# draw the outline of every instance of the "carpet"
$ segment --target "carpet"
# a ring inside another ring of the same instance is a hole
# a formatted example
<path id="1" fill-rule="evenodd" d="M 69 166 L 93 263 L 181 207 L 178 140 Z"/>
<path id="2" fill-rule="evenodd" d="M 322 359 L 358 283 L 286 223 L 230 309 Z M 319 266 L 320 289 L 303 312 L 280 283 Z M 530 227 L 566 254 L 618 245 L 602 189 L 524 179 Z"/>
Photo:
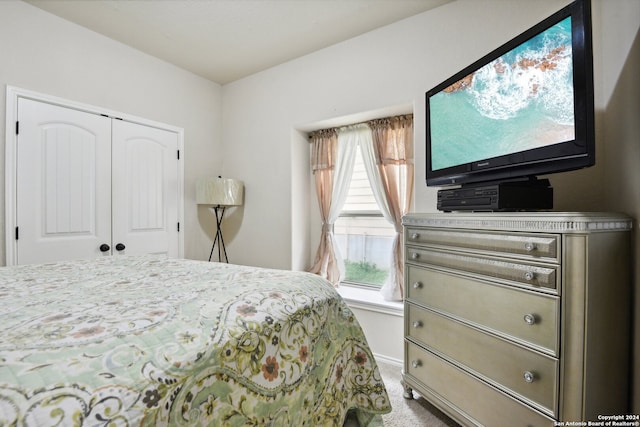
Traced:
<path id="1" fill-rule="evenodd" d="M 414 391 L 414 399 L 405 399 L 403 396 L 404 389 L 401 383 L 401 375 L 402 367 L 382 361 L 377 361 L 380 371 L 382 377 L 389 396 L 392 407 L 392 412 L 381 416 L 376 416 L 369 427 L 411 427 L 415 426 L 434 427 L 459 427 L 459 425 L 416 393 Z M 358 427 L 358 421 L 349 418 L 343 427 Z"/>

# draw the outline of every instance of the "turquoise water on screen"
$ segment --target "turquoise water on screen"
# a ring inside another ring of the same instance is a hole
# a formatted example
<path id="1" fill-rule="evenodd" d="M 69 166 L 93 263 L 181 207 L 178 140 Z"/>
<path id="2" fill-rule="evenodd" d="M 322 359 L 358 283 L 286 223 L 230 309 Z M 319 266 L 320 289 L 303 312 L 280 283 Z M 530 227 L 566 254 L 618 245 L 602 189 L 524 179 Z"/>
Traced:
<path id="1" fill-rule="evenodd" d="M 567 141 L 574 140 L 573 79 L 571 32 L 571 18 L 569 17 L 473 73 L 471 84 L 448 92 L 442 91 L 430 98 L 430 111 L 432 167 L 435 170 Z"/>

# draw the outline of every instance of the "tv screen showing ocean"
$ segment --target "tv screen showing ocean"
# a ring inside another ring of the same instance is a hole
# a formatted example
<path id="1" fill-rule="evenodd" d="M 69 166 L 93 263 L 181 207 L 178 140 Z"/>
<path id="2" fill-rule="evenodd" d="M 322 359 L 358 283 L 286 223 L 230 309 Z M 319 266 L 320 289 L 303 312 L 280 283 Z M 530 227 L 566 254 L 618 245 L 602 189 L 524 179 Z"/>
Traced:
<path id="1" fill-rule="evenodd" d="M 429 100 L 432 169 L 436 170 L 524 151 L 543 146 L 575 140 L 571 18 L 569 17 L 525 42 L 493 61 L 432 96 Z"/>

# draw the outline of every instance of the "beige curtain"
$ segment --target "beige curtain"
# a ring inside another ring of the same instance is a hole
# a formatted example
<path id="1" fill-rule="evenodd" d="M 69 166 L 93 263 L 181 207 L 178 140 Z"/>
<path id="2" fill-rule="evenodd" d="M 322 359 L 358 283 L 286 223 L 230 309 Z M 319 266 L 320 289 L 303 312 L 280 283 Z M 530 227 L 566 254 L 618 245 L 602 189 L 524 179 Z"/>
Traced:
<path id="1" fill-rule="evenodd" d="M 312 150 L 311 165 L 314 176 L 317 197 L 323 224 L 321 238 L 314 262 L 310 272 L 317 274 L 325 278 L 335 285 L 339 283 L 342 277 L 341 259 L 336 254 L 333 233 L 333 225 L 329 220 L 330 216 L 334 183 L 334 172 L 336 164 L 338 138 L 335 129 L 329 129 L 313 132 L 311 136 Z"/>
<path id="2" fill-rule="evenodd" d="M 404 267 L 403 260 L 403 237 L 401 219 L 410 209 L 414 182 L 413 115 L 407 115 L 370 121 L 369 124 L 372 130 L 375 160 L 379 170 L 384 192 L 396 233 L 393 245 L 392 261 L 390 274 L 388 279 L 381 291 L 386 300 L 403 300 Z"/>

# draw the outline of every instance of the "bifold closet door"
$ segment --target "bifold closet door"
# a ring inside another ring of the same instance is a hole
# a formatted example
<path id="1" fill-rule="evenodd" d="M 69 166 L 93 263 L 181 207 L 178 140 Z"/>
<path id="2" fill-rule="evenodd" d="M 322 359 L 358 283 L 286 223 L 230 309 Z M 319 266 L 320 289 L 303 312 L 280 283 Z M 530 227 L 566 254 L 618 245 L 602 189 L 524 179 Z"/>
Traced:
<path id="1" fill-rule="evenodd" d="M 180 186 L 178 162 L 178 133 L 42 102 L 21 98 L 18 101 L 18 114 L 16 198 L 16 264 L 28 264 L 114 255 L 165 254 L 174 257 L 179 257 L 180 238 L 178 229 Z"/>
<path id="2" fill-rule="evenodd" d="M 16 201 L 18 234 L 17 249 L 17 264 L 25 264 L 92 257 L 102 254 L 100 248 L 111 244 L 111 119 L 98 115 L 22 98 L 18 102 L 19 132 L 17 138 L 17 194 Z"/>
<path id="3" fill-rule="evenodd" d="M 176 258 L 179 254 L 178 209 L 178 134 L 169 131 L 119 120 L 113 120 L 113 166 L 112 170 L 113 200 L 113 243 L 114 253 L 137 254 L 166 254 Z"/>

